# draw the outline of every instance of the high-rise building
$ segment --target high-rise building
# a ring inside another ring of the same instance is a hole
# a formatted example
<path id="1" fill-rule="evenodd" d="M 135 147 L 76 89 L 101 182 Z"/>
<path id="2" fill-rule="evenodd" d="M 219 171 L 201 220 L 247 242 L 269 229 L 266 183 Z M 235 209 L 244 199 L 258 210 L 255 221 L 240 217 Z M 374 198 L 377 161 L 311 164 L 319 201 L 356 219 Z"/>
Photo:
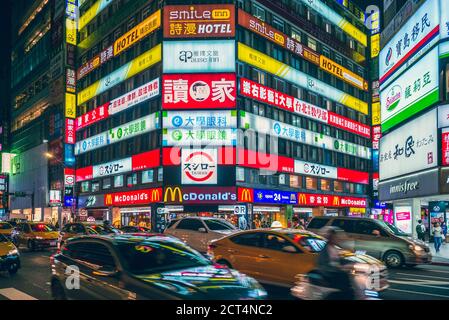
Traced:
<path id="1" fill-rule="evenodd" d="M 394 211 L 393 221 L 399 229 L 408 234 L 416 234 L 415 228 L 417 221 L 422 219 L 432 237 L 432 224 L 436 222 L 445 222 L 447 218 L 446 208 L 449 208 L 447 201 L 449 171 L 445 168 L 449 163 L 448 131 L 449 67 L 449 2 L 445 0 L 427 0 L 425 1 L 408 1 L 386 27 L 382 34 L 382 47 L 379 57 L 379 77 L 381 104 L 381 135 L 379 157 L 379 200 L 390 204 Z"/>

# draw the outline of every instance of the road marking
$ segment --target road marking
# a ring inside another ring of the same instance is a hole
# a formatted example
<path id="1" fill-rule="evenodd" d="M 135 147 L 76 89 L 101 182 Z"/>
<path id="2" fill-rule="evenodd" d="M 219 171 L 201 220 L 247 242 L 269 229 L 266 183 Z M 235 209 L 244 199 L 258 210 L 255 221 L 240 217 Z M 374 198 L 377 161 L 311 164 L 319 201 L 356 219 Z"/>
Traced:
<path id="1" fill-rule="evenodd" d="M 401 284 L 404 285 L 413 286 L 417 286 L 429 288 L 434 288 L 444 290 L 449 290 L 449 287 L 443 287 L 439 286 L 431 285 L 430 284 L 449 284 L 449 283 L 445 282 L 441 283 L 442 282 L 431 281 L 429 284 L 429 280 L 428 282 L 422 282 L 424 280 L 419 280 L 420 282 L 415 282 L 414 279 L 404 279 L 402 280 L 407 280 L 409 281 L 390 280 L 389 279 L 389 283 Z"/>
<path id="2" fill-rule="evenodd" d="M 411 293 L 419 295 L 425 295 L 441 297 L 445 298 L 449 298 L 449 296 L 444 295 L 434 294 L 422 292 L 407 290 L 403 290 L 399 289 L 389 288 L 388 291 L 395 291 L 402 292 Z"/>
<path id="3" fill-rule="evenodd" d="M 37 300 L 37 299 L 25 293 L 14 288 L 6 288 L 4 289 L 0 289 L 0 295 L 2 295 L 10 300 Z"/>
<path id="4" fill-rule="evenodd" d="M 402 273 L 396 273 L 399 275 L 414 276 L 428 278 L 442 279 L 447 281 L 449 279 L 446 277 L 429 276 L 427 275 L 412 274 Z M 449 284 L 449 280 L 447 283 Z"/>

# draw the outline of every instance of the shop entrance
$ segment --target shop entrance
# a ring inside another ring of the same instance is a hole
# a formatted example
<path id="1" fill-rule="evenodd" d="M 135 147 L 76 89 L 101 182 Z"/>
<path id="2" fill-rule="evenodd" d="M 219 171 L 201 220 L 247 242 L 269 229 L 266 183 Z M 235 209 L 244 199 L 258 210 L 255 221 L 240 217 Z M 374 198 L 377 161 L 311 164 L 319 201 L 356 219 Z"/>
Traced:
<path id="1" fill-rule="evenodd" d="M 120 208 L 121 218 L 121 226 L 136 226 L 150 228 L 151 230 L 151 207 L 141 207 L 137 208 Z"/>

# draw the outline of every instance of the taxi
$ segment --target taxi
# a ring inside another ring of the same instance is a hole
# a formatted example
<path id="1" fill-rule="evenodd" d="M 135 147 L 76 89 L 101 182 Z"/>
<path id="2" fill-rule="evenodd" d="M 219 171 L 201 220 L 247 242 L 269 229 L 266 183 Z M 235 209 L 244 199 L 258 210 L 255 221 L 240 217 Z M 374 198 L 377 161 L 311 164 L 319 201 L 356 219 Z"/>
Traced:
<path id="1" fill-rule="evenodd" d="M 315 270 L 317 266 L 319 252 L 323 250 L 327 243 L 326 239 L 309 231 L 296 229 L 271 228 L 267 229 L 245 230 L 211 242 L 208 249 L 208 255 L 215 262 L 237 270 L 254 278 L 263 283 L 287 287 L 292 287 L 297 280 L 297 276 Z M 387 268 L 378 260 L 366 256 L 366 259 L 357 259 L 365 264 L 376 265 L 382 273 Z M 347 259 L 351 256 L 360 256 L 343 250 L 339 253 Z"/>
<path id="2" fill-rule="evenodd" d="M 11 236 L 12 240 L 17 247 L 20 247 L 21 245 L 26 246 L 29 250 L 33 251 L 39 248 L 56 248 L 59 236 L 59 232 L 54 229 L 54 227 L 49 224 L 40 222 L 25 222 L 21 223 L 18 223 L 16 227 L 13 231 Z"/>
<path id="3" fill-rule="evenodd" d="M 12 225 L 10 223 L 6 222 L 0 222 L 0 234 L 1 234 L 7 237 L 10 237 L 11 234 L 13 229 L 14 229 Z"/>
<path id="4" fill-rule="evenodd" d="M 0 234 L 0 271 L 8 271 L 11 275 L 17 273 L 20 267 L 20 261 L 19 254 L 18 250 L 14 244 L 7 238 L 4 235 Z"/>

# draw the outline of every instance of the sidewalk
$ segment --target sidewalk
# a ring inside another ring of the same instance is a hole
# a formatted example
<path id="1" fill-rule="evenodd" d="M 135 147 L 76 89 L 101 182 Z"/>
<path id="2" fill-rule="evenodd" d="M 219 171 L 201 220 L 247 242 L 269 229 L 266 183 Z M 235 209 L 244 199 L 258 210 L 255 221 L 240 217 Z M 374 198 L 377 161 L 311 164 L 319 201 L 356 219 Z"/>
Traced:
<path id="1" fill-rule="evenodd" d="M 448 265 L 449 267 L 449 243 L 442 244 L 438 253 L 435 252 L 434 244 L 432 243 L 428 243 L 429 245 L 430 250 L 432 254 L 432 264 L 439 265 Z"/>

